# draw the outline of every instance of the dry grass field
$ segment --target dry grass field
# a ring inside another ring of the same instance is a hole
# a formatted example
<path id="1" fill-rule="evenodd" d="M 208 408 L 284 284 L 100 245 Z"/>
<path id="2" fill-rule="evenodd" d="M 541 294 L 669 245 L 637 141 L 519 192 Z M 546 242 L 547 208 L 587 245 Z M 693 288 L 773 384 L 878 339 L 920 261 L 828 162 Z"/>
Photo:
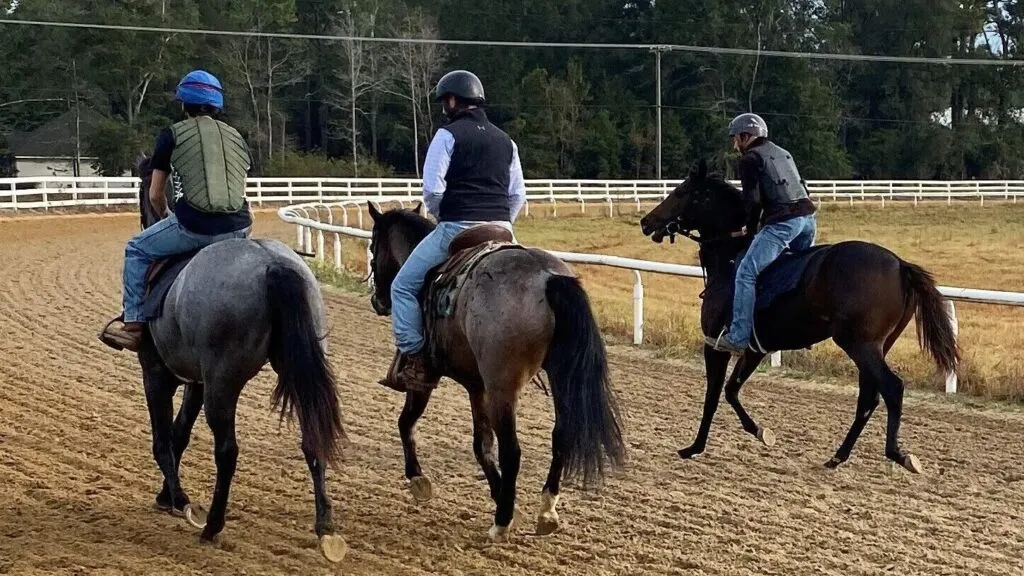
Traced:
<path id="1" fill-rule="evenodd" d="M 819 212 L 819 243 L 856 239 L 874 242 L 931 271 L 941 285 L 1024 292 L 1024 204 L 986 202 L 984 206 L 972 203 L 918 205 L 867 203 L 852 206 L 842 203 L 822 203 Z M 516 223 L 519 241 L 550 249 L 595 253 L 686 264 L 697 264 L 696 244 L 681 238 L 675 243 L 655 244 L 640 234 L 638 222 L 641 215 L 631 205 L 618 206 L 614 219 L 607 216 L 607 205 L 594 204 L 582 215 L 579 205 L 558 205 L 557 217 L 552 218 L 550 205 L 534 204 L 529 215 Z M 1024 308 L 965 303 L 956 304 L 964 360 L 960 372 L 960 391 L 992 399 L 1024 400 Z M 668 356 L 694 356 L 702 346 L 699 333 L 700 280 L 644 272 L 645 300 L 645 344 Z M 611 337 L 628 341 L 632 333 L 632 271 L 607 267 L 576 265 L 596 308 L 604 331 Z M 783 369 L 794 375 L 855 377 L 854 364 L 830 341 L 808 350 L 783 353 Z M 889 356 L 891 364 L 910 386 L 942 389 L 943 381 L 926 354 L 918 349 L 916 332 L 912 322 Z M 356 275 L 365 271 L 365 242 L 347 241 L 344 248 L 346 266 Z"/>

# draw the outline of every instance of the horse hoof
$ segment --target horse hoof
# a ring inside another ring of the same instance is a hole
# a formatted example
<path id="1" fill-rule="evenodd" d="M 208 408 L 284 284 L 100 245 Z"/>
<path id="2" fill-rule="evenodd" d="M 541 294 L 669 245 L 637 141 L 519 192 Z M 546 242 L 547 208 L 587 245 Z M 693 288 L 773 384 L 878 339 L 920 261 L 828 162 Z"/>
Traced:
<path id="1" fill-rule="evenodd" d="M 773 447 L 776 442 L 776 437 L 774 433 L 768 428 L 759 428 L 757 434 L 757 438 L 767 447 Z"/>
<path id="2" fill-rule="evenodd" d="M 536 529 L 536 535 L 541 536 L 546 536 L 555 533 L 559 528 L 559 518 L 557 512 L 553 511 L 542 513 L 538 519 Z"/>
<path id="3" fill-rule="evenodd" d="M 915 455 L 909 454 L 903 459 L 902 466 L 911 472 L 917 474 L 921 474 L 923 471 L 920 461 Z"/>
<path id="4" fill-rule="evenodd" d="M 408 487 L 414 498 L 417 502 L 425 502 L 431 499 L 433 495 L 432 486 L 430 480 L 424 476 L 417 476 L 410 479 L 408 483 Z"/>
<path id="5" fill-rule="evenodd" d="M 832 469 L 836 469 L 843 461 L 835 457 L 833 457 L 823 465 L 827 468 Z"/>
<path id="6" fill-rule="evenodd" d="M 185 507 L 184 514 L 187 522 L 195 528 L 202 530 L 206 528 L 208 513 L 201 505 L 194 505 L 190 504 Z"/>
<path id="7" fill-rule="evenodd" d="M 342 561 L 348 552 L 348 547 L 346 542 L 343 537 L 333 534 L 326 534 L 320 537 L 319 542 L 322 555 L 331 563 L 338 563 Z"/>
<path id="8" fill-rule="evenodd" d="M 510 527 L 500 527 L 496 525 L 492 525 L 492 526 L 488 533 L 489 539 L 494 543 L 507 543 L 509 540 Z"/>
<path id="9" fill-rule="evenodd" d="M 689 448 L 684 448 L 677 451 L 678 456 L 683 460 L 687 460 L 692 458 L 704 452 L 703 450 L 699 450 L 692 447 L 687 447 Z"/>

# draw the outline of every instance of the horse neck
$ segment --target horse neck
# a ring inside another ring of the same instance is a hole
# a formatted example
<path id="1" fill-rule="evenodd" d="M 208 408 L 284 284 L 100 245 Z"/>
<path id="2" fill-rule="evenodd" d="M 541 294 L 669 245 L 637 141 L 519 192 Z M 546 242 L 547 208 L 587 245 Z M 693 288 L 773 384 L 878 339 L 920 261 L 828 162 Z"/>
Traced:
<path id="1" fill-rule="evenodd" d="M 718 241 L 701 244 L 698 253 L 701 266 L 707 272 L 707 276 L 710 282 L 725 277 L 732 278 L 734 262 L 738 254 L 749 245 L 749 238 L 743 238 Z"/>

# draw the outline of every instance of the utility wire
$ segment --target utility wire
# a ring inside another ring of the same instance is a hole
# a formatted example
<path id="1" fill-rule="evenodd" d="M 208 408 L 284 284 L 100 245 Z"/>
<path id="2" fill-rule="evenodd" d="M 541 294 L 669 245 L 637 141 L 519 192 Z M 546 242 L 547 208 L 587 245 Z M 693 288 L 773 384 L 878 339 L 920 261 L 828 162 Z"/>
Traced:
<path id="1" fill-rule="evenodd" d="M 488 40 L 458 40 L 415 38 L 374 37 L 276 32 L 241 31 L 160 27 L 10 19 L 0 19 L 0 24 L 163 33 L 309 40 L 419 44 L 519 47 L 528 48 L 559 48 L 639 50 L 668 52 L 672 51 L 729 55 L 766 56 L 789 58 L 850 61 L 983 66 L 1004 66 L 1017 67 L 1024 66 L 1024 59 L 995 59 L 897 56 L 767 50 L 673 44 L 584 43 L 568 42 L 531 42 Z"/>

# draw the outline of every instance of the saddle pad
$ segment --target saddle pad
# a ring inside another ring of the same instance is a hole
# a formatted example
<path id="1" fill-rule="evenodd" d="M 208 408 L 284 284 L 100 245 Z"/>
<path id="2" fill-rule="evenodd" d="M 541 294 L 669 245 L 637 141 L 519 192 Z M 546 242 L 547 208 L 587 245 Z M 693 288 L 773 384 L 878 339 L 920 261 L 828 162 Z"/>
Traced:
<path id="1" fill-rule="evenodd" d="M 148 283 L 148 289 L 143 304 L 143 313 L 147 319 L 151 320 L 161 316 L 165 299 L 173 283 L 184 268 L 199 251 L 194 251 L 187 253 L 170 257 L 164 265 Z"/>
<path id="2" fill-rule="evenodd" d="M 818 245 L 807 250 L 796 253 L 789 251 L 784 252 L 758 276 L 756 287 L 756 303 L 755 308 L 759 310 L 769 306 L 777 298 L 797 288 L 803 274 L 814 256 L 829 245 Z"/>

